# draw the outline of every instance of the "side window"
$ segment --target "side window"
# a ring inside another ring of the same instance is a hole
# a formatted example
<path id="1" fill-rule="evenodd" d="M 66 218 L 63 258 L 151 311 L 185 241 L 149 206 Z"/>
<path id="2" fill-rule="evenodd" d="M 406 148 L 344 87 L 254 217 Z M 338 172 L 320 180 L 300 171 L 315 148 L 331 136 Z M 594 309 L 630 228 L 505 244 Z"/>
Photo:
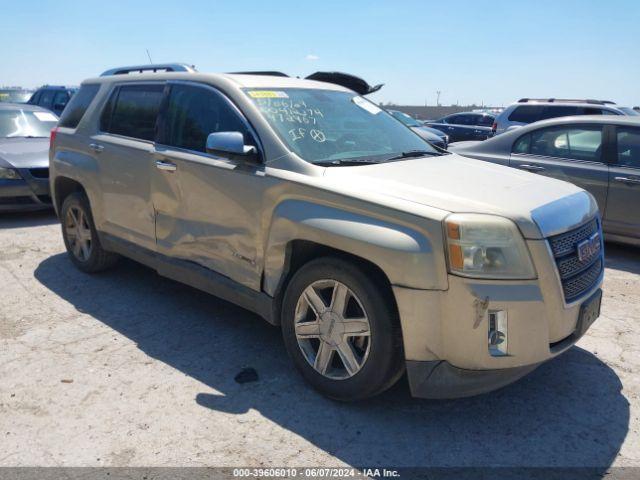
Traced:
<path id="1" fill-rule="evenodd" d="M 37 104 L 42 107 L 49 109 L 53 108 L 53 103 L 54 91 L 52 90 L 46 89 L 44 90 L 43 90 L 39 99 L 38 100 Z"/>
<path id="2" fill-rule="evenodd" d="M 238 131 L 244 134 L 245 140 L 249 145 L 254 143 L 244 123 L 236 112 L 222 95 L 208 88 L 186 85 L 172 85 L 165 117 L 161 142 L 167 145 L 205 153 L 206 139 L 210 133 L 228 131 Z"/>
<path id="3" fill-rule="evenodd" d="M 490 127 L 493 125 L 494 121 L 494 117 L 493 117 L 489 115 L 479 115 L 477 121 L 476 125 L 481 126 L 485 126 Z"/>
<path id="4" fill-rule="evenodd" d="M 617 160 L 618 164 L 637 168 L 640 168 L 640 129 L 627 127 L 617 127 Z"/>
<path id="5" fill-rule="evenodd" d="M 538 120 L 543 108 L 542 106 L 530 105 L 517 106 L 514 111 L 509 115 L 508 120 L 510 121 L 522 123 L 532 123 Z"/>
<path id="6" fill-rule="evenodd" d="M 447 124 L 454 125 L 460 124 L 461 120 L 461 118 L 460 120 L 461 115 L 451 115 L 447 117 L 445 117 L 445 119 Z"/>
<path id="7" fill-rule="evenodd" d="M 567 116 L 572 116 L 579 115 L 581 112 L 579 108 L 575 106 L 546 106 L 543 110 L 539 120 L 555 118 Z"/>
<path id="8" fill-rule="evenodd" d="M 602 141 L 602 129 L 599 127 L 552 127 L 554 128 L 541 129 L 531 133 L 531 143 L 530 150 L 531 154 L 545 156 L 573 159 L 577 160 L 598 162 L 601 161 Z"/>
<path id="9" fill-rule="evenodd" d="M 531 140 L 531 134 L 526 134 L 518 139 L 513 146 L 512 153 L 519 154 L 528 154 L 530 150 Z"/>
<path id="10" fill-rule="evenodd" d="M 100 124 L 102 130 L 111 133 L 139 139 L 153 141 L 155 137 L 155 126 L 163 95 L 164 85 L 159 84 L 125 85 L 120 87 L 115 91 L 102 114 Z"/>
<path id="11" fill-rule="evenodd" d="M 83 85 L 78 92 L 73 97 L 63 112 L 59 121 L 59 126 L 71 128 L 76 128 L 90 104 L 95 97 L 99 89 L 99 85 Z"/>
<path id="12" fill-rule="evenodd" d="M 54 97 L 53 104 L 54 108 L 60 107 L 63 108 L 66 106 L 69 100 L 69 94 L 65 91 L 59 91 L 57 92 L 56 92 Z"/>

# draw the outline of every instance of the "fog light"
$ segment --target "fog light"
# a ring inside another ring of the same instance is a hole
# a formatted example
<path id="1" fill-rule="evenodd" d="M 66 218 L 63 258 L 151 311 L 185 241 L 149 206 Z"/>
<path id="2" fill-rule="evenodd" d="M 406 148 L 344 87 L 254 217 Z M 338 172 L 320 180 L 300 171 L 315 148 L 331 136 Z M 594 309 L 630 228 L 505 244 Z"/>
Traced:
<path id="1" fill-rule="evenodd" d="M 508 337 L 507 312 L 500 310 L 489 310 L 488 315 L 488 347 L 489 353 L 493 356 L 506 356 L 508 349 Z"/>

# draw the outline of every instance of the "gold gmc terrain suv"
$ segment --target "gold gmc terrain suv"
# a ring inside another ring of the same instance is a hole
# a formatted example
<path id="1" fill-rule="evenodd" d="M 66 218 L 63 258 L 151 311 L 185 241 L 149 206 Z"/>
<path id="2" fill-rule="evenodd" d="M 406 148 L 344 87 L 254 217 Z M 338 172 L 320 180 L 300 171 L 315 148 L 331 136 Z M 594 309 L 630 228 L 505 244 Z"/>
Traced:
<path id="1" fill-rule="evenodd" d="M 592 195 L 568 183 L 455 155 L 433 147 L 385 111 L 361 96 L 374 89 L 353 76 L 326 73 L 313 80 L 292 78 L 269 71 L 262 74 L 204 74 L 180 63 L 114 69 L 84 82 L 51 134 L 50 177 L 52 195 L 70 260 L 84 272 L 97 272 L 112 266 L 121 254 L 154 268 L 161 275 L 183 282 L 249 309 L 280 328 L 292 362 L 311 385 L 330 398 L 355 401 L 387 390 L 406 371 L 415 397 L 448 398 L 478 394 L 509 384 L 571 347 L 599 315 L 603 272 L 603 249 L 600 218 Z"/>

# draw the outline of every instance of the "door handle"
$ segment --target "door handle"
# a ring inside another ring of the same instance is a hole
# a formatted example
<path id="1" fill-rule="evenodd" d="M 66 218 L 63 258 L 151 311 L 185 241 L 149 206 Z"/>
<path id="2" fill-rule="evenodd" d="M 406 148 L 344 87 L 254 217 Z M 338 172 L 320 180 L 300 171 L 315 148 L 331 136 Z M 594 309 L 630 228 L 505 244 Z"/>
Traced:
<path id="1" fill-rule="evenodd" d="M 92 143 L 88 145 L 91 149 L 98 153 L 102 152 L 104 150 L 104 146 L 96 143 Z"/>
<path id="2" fill-rule="evenodd" d="M 546 169 L 543 167 L 534 165 L 526 164 L 520 164 L 522 165 L 518 165 L 518 168 L 532 172 L 544 171 Z"/>
<path id="3" fill-rule="evenodd" d="M 627 184 L 636 184 L 640 185 L 640 179 L 625 177 L 614 177 L 614 180 L 620 182 Z"/>
<path id="4" fill-rule="evenodd" d="M 174 163 L 162 161 L 159 160 L 155 162 L 156 164 L 156 168 L 160 170 L 165 171 L 172 172 L 177 170 L 177 166 Z"/>

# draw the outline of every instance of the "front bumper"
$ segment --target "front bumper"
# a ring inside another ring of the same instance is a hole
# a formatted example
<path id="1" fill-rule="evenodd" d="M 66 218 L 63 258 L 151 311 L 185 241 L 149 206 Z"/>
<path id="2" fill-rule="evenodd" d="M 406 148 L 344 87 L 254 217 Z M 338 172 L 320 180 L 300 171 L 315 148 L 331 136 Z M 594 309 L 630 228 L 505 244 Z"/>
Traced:
<path id="1" fill-rule="evenodd" d="M 415 396 L 431 398 L 450 398 L 486 392 L 506 385 L 525 375 L 542 363 L 564 352 L 574 344 L 584 332 L 578 324 L 581 306 L 599 291 L 602 278 L 576 302 L 566 305 L 554 260 L 550 254 L 546 240 L 528 240 L 528 246 L 537 269 L 538 279 L 528 281 L 509 281 L 479 280 L 449 275 L 447 291 L 429 291 L 393 287 L 400 314 L 408 373 L 412 392 Z M 503 355 L 496 355 L 489 347 L 490 312 L 506 312 L 508 331 L 508 349 Z"/>
<path id="2" fill-rule="evenodd" d="M 48 177 L 37 177 L 32 174 L 31 170 L 27 169 L 19 169 L 18 171 L 22 178 L 15 180 L 8 180 L 0 179 L 0 211 L 13 211 L 34 210 L 51 208 L 51 202 L 49 182 Z"/>

